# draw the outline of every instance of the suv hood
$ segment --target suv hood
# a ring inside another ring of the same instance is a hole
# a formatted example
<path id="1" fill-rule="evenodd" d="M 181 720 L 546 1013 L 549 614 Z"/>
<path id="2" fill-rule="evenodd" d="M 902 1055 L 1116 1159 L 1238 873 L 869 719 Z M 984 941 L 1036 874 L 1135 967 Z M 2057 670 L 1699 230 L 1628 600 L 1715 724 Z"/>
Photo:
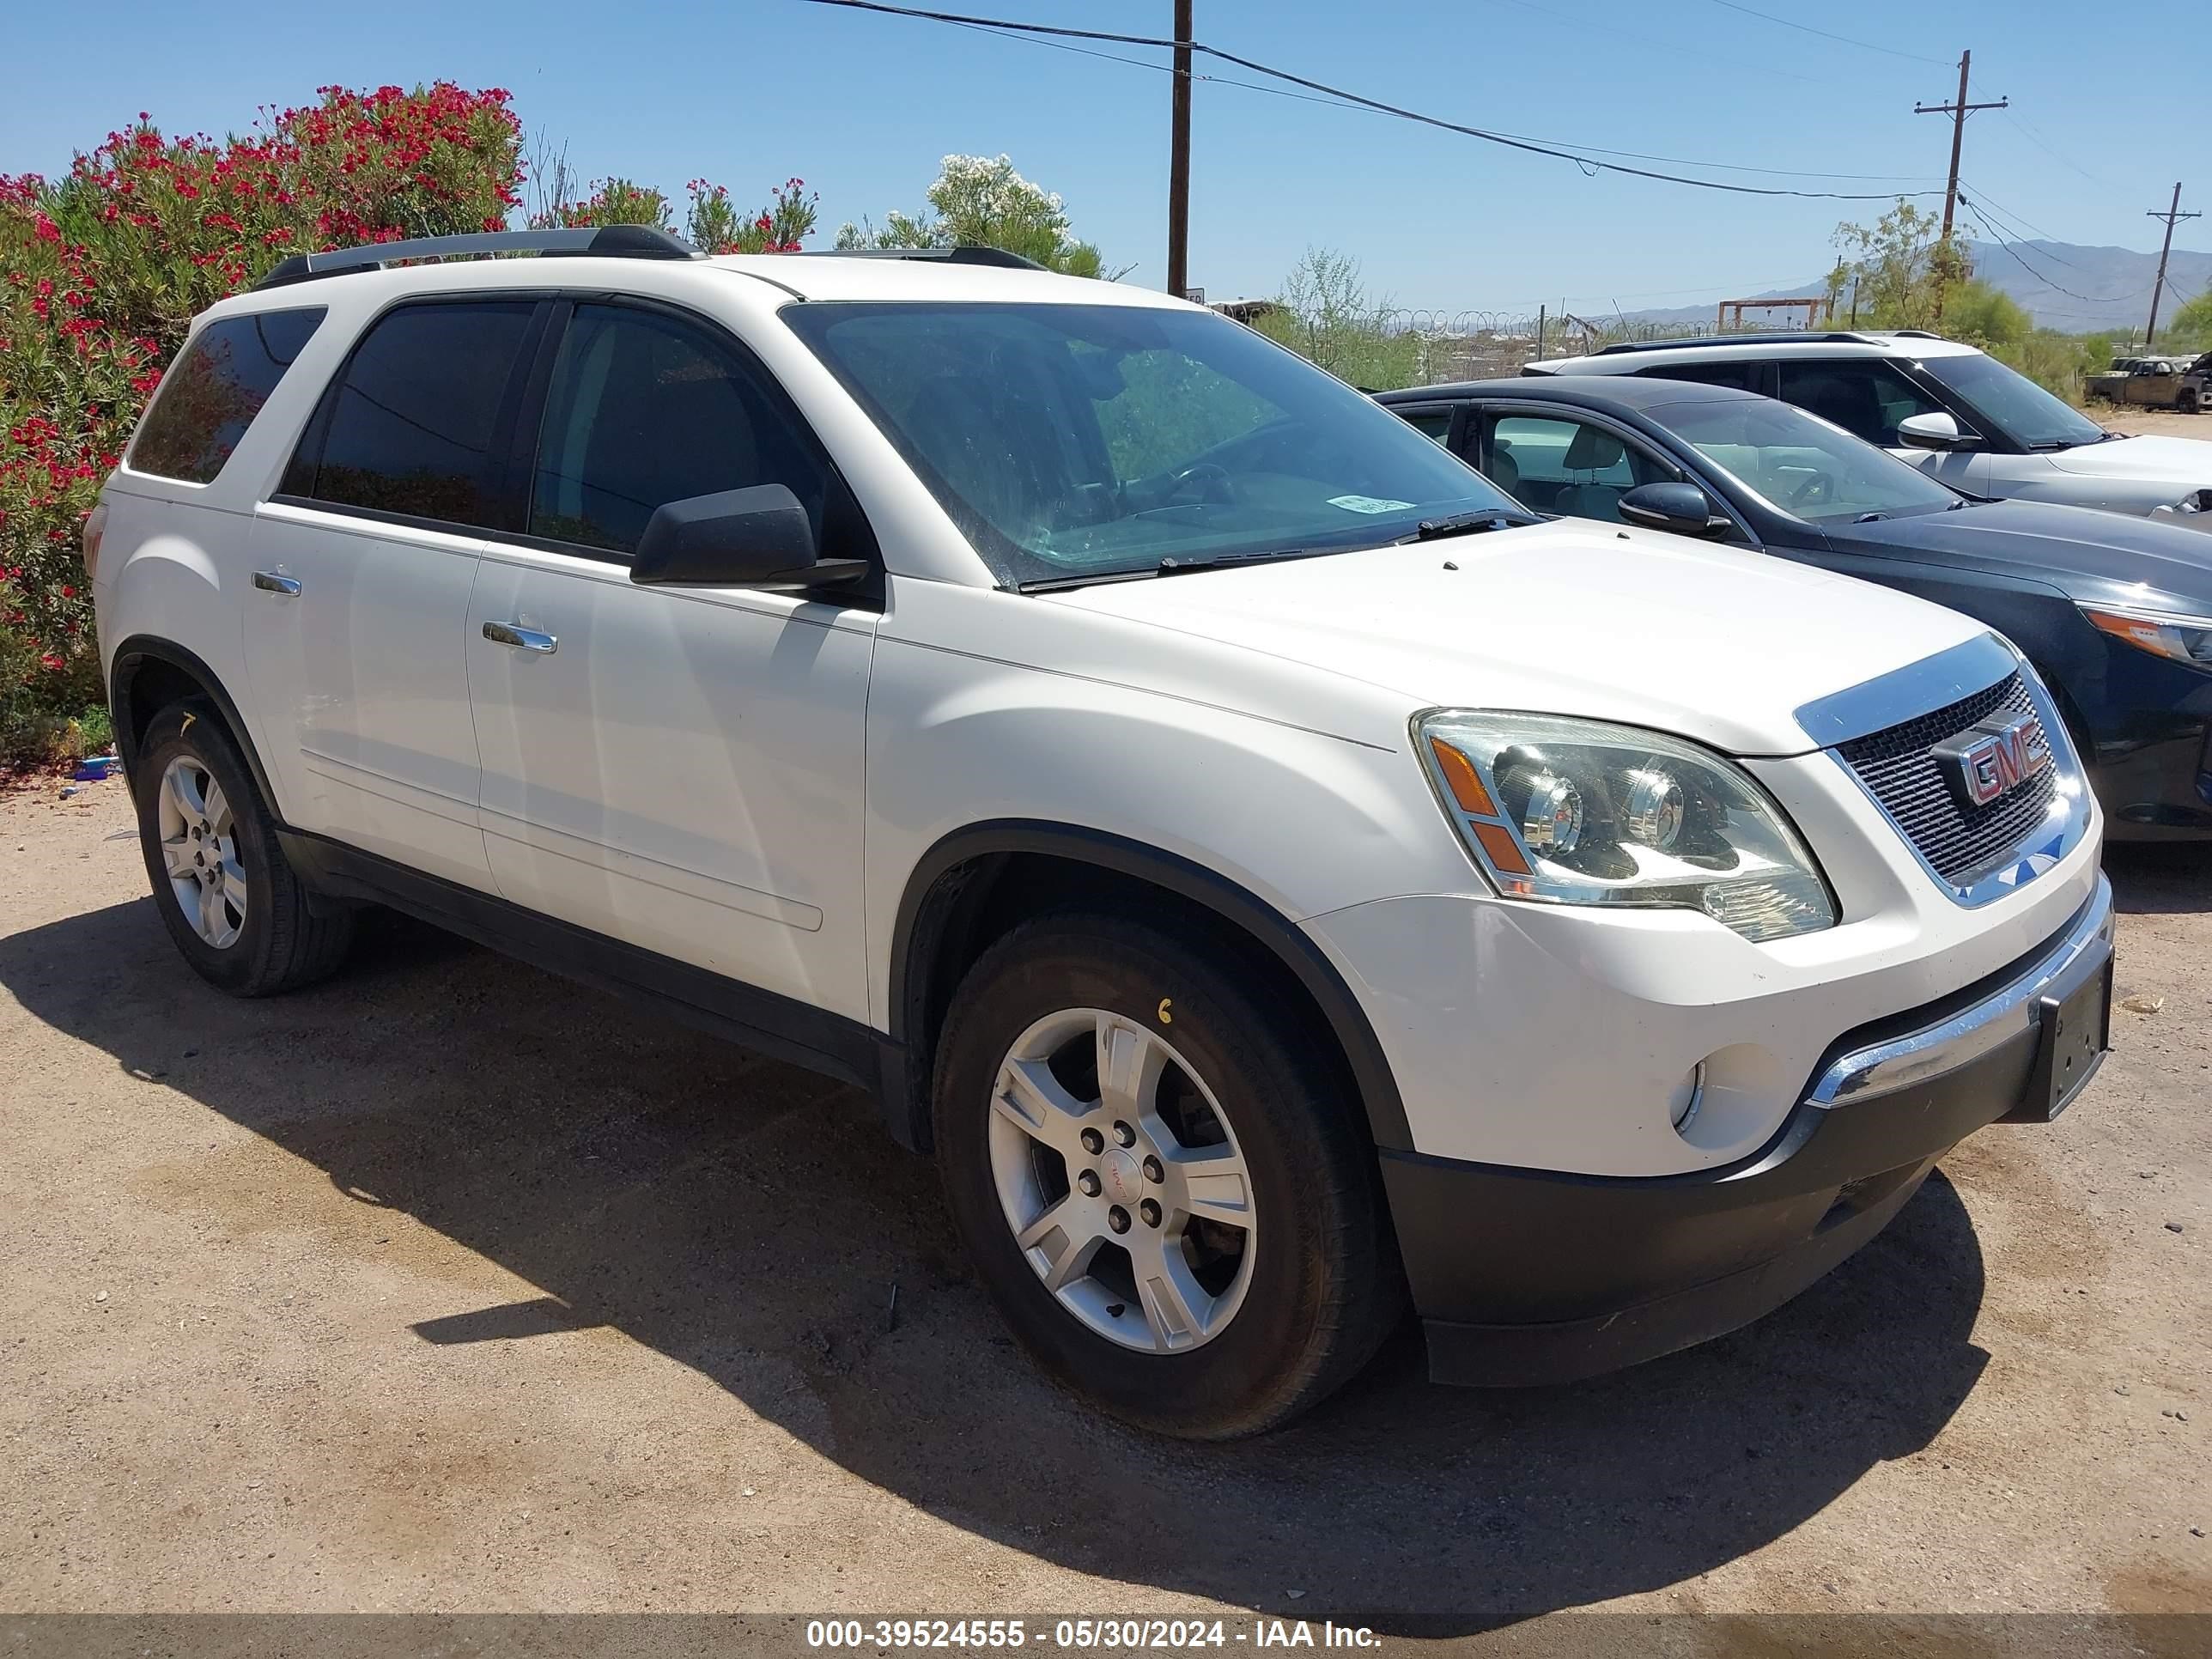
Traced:
<path id="1" fill-rule="evenodd" d="M 1797 754 L 1816 747 L 1794 717 L 1802 705 L 1895 671 L 1988 631 L 1969 618 L 1887 589 L 1753 553 L 1735 551 L 1661 533 L 1560 522 L 1416 544 L 1097 586 L 1050 596 L 1058 603 L 1234 644 L 1395 690 L 1417 704 L 1537 711 L 1639 725 L 1686 736 L 1736 756 Z"/>
<path id="2" fill-rule="evenodd" d="M 2212 614 L 2212 539 L 2182 524 L 2081 507 L 2011 499 L 1856 526 L 1830 525 L 1820 527 L 1838 548 L 1887 549 L 1936 562 L 2041 581 L 2081 602 L 2134 605 L 2197 615 Z"/>
<path id="3" fill-rule="evenodd" d="M 2048 459 L 2060 471 L 2085 476 L 2143 479 L 2171 479 L 2174 484 L 2176 501 L 2191 489 L 2212 486 L 2212 441 L 2160 435 L 2146 435 L 2116 439 L 2050 453 Z"/>

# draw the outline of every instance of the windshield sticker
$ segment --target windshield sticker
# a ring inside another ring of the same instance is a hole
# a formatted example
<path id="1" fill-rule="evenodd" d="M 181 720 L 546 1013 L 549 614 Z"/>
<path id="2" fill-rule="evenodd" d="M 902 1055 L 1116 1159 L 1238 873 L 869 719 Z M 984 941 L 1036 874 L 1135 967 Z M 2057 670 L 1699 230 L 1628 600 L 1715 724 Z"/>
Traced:
<path id="1" fill-rule="evenodd" d="M 1415 504 L 1411 501 L 1381 498 L 1358 495 L 1346 495 L 1328 498 L 1328 504 L 1350 511 L 1364 514 L 1375 514 L 1411 509 Z"/>

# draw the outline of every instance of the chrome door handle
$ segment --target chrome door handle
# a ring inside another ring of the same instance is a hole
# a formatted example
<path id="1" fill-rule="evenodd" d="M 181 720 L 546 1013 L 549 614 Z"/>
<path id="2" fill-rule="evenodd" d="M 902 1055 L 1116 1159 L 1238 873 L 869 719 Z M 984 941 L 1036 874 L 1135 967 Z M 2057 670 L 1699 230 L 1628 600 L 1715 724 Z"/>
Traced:
<path id="1" fill-rule="evenodd" d="M 298 596 L 301 591 L 301 583 L 297 580 L 275 572 L 266 571 L 255 571 L 252 575 L 252 584 L 257 589 L 285 596 Z"/>
<path id="2" fill-rule="evenodd" d="M 482 633 L 487 640 L 515 648 L 551 655 L 557 651 L 557 637 L 550 634 L 512 623 L 488 621 L 483 624 Z"/>

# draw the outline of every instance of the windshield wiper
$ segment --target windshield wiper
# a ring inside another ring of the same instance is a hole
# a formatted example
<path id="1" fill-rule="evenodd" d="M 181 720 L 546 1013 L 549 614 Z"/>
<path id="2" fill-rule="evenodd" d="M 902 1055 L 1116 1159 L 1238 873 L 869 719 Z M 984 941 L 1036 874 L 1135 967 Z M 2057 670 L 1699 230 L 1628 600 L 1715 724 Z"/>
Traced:
<path id="1" fill-rule="evenodd" d="M 1401 545 L 1460 535 L 1480 533 L 1490 531 L 1528 526 L 1539 520 L 1492 510 L 1464 514 L 1420 522 L 1412 536 L 1399 538 L 1395 544 Z"/>
<path id="2" fill-rule="evenodd" d="M 1152 565 L 1039 579 L 1019 583 L 1015 589 L 1023 594 L 1060 591 L 1090 586 L 1182 574 L 1249 564 L 1280 562 L 1359 550 L 1354 548 L 1325 547 L 1278 549 L 1208 556 L 1169 556 Z"/>
<path id="3" fill-rule="evenodd" d="M 1164 576 L 1249 564 L 1292 560 L 1355 550 L 1348 548 L 1326 547 L 1275 550 L 1188 556 L 1170 556 L 1161 560 L 1152 574 Z"/>
<path id="4" fill-rule="evenodd" d="M 1888 515 L 1886 512 L 1875 510 L 1863 513 L 1856 516 L 1851 521 L 1855 525 L 1869 524 L 1881 521 L 1887 519 Z"/>

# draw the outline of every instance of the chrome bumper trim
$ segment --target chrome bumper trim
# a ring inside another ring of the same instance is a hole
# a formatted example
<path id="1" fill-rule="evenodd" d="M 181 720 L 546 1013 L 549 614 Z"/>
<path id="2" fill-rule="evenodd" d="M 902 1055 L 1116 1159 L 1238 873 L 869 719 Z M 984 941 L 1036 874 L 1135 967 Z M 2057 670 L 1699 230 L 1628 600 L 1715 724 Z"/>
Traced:
<path id="1" fill-rule="evenodd" d="M 2063 936 L 2021 975 L 1969 1007 L 1920 1030 L 1856 1049 L 1842 1056 L 1822 1073 L 1806 1099 L 1809 1103 L 1826 1109 L 1930 1081 L 1972 1063 L 2038 1023 L 2040 994 L 2065 973 L 2085 951 L 2112 943 L 2114 932 L 2114 907 L 2110 881 L 2100 872 L 2094 894 Z"/>
<path id="2" fill-rule="evenodd" d="M 2017 653 L 1995 634 L 1986 633 L 1920 661 L 1802 706 L 1793 712 L 1796 721 L 1817 746 L 1826 749 L 1894 726 L 1942 708 L 2005 680 L 2021 665 Z"/>

